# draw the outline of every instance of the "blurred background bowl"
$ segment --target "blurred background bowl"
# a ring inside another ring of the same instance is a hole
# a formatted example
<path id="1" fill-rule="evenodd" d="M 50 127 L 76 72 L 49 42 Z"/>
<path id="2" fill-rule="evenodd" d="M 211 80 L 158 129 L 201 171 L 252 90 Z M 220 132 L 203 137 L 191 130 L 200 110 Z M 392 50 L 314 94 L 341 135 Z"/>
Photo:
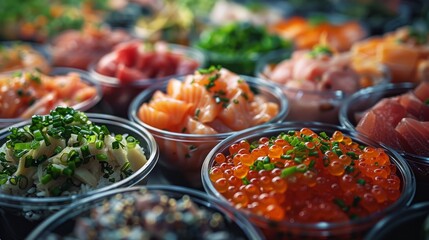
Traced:
<path id="1" fill-rule="evenodd" d="M 93 97 L 86 100 L 78 103 L 70 107 L 74 108 L 75 110 L 82 111 L 86 111 L 90 110 L 98 103 L 99 103 L 103 96 L 101 85 L 90 76 L 88 72 L 77 69 L 72 68 L 58 67 L 53 67 L 48 76 L 64 76 L 70 73 L 77 73 L 82 81 L 88 85 L 96 88 L 96 93 Z M 17 123 L 26 120 L 18 117 L 19 118 L 0 118 L 0 129 L 15 123 Z M 7 74 L 11 75 L 18 71 L 13 71 L 11 72 L 3 73 L 0 75 Z M 48 114 L 49 112 L 43 113 Z"/>
<path id="2" fill-rule="evenodd" d="M 338 117 L 339 113 L 339 109 L 342 104 L 350 95 L 340 90 L 326 90 L 322 91 L 316 90 L 308 90 L 288 87 L 284 84 L 276 83 L 281 87 L 285 93 L 290 103 L 290 112 L 285 120 L 294 121 L 314 121 L 335 124 L 339 123 Z M 259 58 L 255 70 L 255 75 L 267 81 L 271 82 L 270 77 L 273 71 L 278 64 L 284 60 L 291 59 L 292 51 L 278 50 L 280 51 L 273 51 Z M 388 69 L 381 65 L 376 72 L 363 68 L 356 71 L 361 78 L 361 88 L 368 83 L 381 86 L 385 85 L 390 81 Z"/>
<path id="3" fill-rule="evenodd" d="M 415 204 L 410 207 L 406 209 L 399 210 L 399 211 L 383 219 L 375 225 L 373 229 L 366 235 L 365 239 L 370 240 L 377 240 L 400 239 L 408 239 L 423 240 L 428 239 L 429 233 L 429 202 Z"/>
<path id="4" fill-rule="evenodd" d="M 91 65 L 89 70 L 91 75 L 101 86 L 103 90 L 103 100 L 101 103 L 101 107 L 104 112 L 108 112 L 115 115 L 123 117 L 127 117 L 127 111 L 132 100 L 142 91 L 154 84 L 165 82 L 179 75 L 176 74 L 160 78 L 142 79 L 126 83 L 120 82 L 116 77 L 112 77 L 100 74 L 96 70 L 96 63 L 92 64 Z M 184 46 L 173 44 L 167 44 L 168 48 L 174 53 L 195 61 L 198 63 L 197 68 L 201 68 L 206 66 L 206 56 L 199 50 Z M 186 73 L 191 75 L 192 72 Z"/>
<path id="5" fill-rule="evenodd" d="M 223 240 L 225 236 L 228 239 L 263 239 L 263 235 L 242 215 L 238 213 L 234 209 L 222 202 L 212 198 L 201 192 L 176 186 L 151 185 L 146 187 L 134 187 L 126 189 L 117 189 L 92 196 L 81 200 L 66 209 L 52 216 L 40 225 L 29 235 L 28 239 L 47 239 L 48 236 L 54 234 L 58 236 L 70 236 L 76 224 L 78 218 L 86 217 L 90 217 L 90 212 L 96 208 L 103 206 L 103 203 L 117 199 L 120 195 L 125 197 L 132 196 L 132 199 L 147 199 L 151 195 L 153 196 L 151 201 L 155 202 L 161 200 L 155 196 L 166 196 L 178 201 L 183 197 L 188 196 L 198 209 L 198 212 L 185 214 L 177 209 L 176 213 L 188 218 L 194 214 L 203 214 L 202 210 L 209 212 L 203 216 L 210 217 L 211 214 L 218 213 L 224 220 L 225 226 L 217 230 L 213 227 L 213 232 L 225 232 L 220 235 Z M 201 233 L 189 232 L 192 227 L 187 225 L 193 220 L 187 219 L 186 222 L 182 222 L 182 238 L 184 234 L 191 239 L 196 236 L 201 235 L 209 229 L 199 229 Z M 151 204 L 142 207 L 142 209 L 147 215 L 151 211 L 155 211 Z M 158 235 L 163 232 L 150 232 L 153 231 L 161 231 L 157 228 L 153 229 L 148 228 L 141 231 L 146 231 L 154 235 Z M 161 218 L 156 221 L 162 222 L 167 220 Z M 94 221 L 101 221 L 103 217 L 99 218 Z M 142 222 L 144 217 L 141 213 Z M 167 232 L 170 236 L 172 232 Z"/>
<path id="6" fill-rule="evenodd" d="M 145 184 L 148 177 L 158 161 L 159 153 L 157 145 L 152 135 L 145 129 L 137 124 L 133 123 L 128 120 L 109 115 L 90 113 L 86 115 L 92 122 L 98 125 L 104 125 L 113 133 L 123 134 L 127 133 L 135 137 L 139 142 L 145 153 L 147 159 L 147 163 L 137 171 L 130 176 L 122 180 L 107 186 L 89 191 L 83 194 L 57 197 L 26 197 L 11 195 L 0 193 L 1 200 L 0 205 L 1 209 L 4 213 L 0 215 L 0 228 L 5 230 L 0 232 L 0 237 L 7 239 L 22 239 L 38 224 L 43 220 L 77 200 L 99 193 L 118 188 L 129 187 L 138 184 Z M 9 129 L 2 129 L 0 132 L 0 145 L 6 144 L 8 134 L 10 134 Z M 26 120 L 10 127 L 21 127 L 30 124 L 30 120 Z M 21 226 L 26 226 L 24 230 Z"/>
<path id="7" fill-rule="evenodd" d="M 397 169 L 397 174 L 401 181 L 401 196 L 392 204 L 379 211 L 373 213 L 367 216 L 343 222 L 330 222 L 302 223 L 294 221 L 285 221 L 276 222 L 250 212 L 244 209 L 237 209 L 246 215 L 254 225 L 258 226 L 264 233 L 267 239 L 319 239 L 339 239 L 362 238 L 367 231 L 383 217 L 391 214 L 409 205 L 414 197 L 415 189 L 415 178 L 410 168 L 404 159 L 396 152 L 388 148 L 383 147 L 385 151 L 389 156 L 392 163 L 396 165 Z M 347 129 L 339 126 L 322 123 L 312 122 L 290 122 L 284 123 L 270 124 L 249 129 L 233 135 L 222 141 L 211 150 L 204 161 L 201 172 L 204 189 L 210 195 L 228 202 L 226 198 L 216 190 L 209 176 L 210 170 L 215 165 L 215 155 L 222 152 L 225 156 L 229 155 L 229 147 L 233 144 L 245 139 L 250 143 L 263 137 L 277 136 L 281 133 L 287 133 L 289 130 L 298 131 L 303 128 L 308 128 L 317 133 L 324 132 L 331 137 L 334 131 L 341 131 L 344 135 L 348 136 L 355 142 L 366 145 L 376 147 L 380 147 L 380 145 L 374 142 L 352 130 Z"/>
<path id="8" fill-rule="evenodd" d="M 343 126 L 349 129 L 354 129 L 358 123 L 357 117 L 360 116 L 384 98 L 394 97 L 411 91 L 417 86 L 415 83 L 398 83 L 394 84 L 389 84 L 384 88 L 375 87 L 364 89 L 354 94 L 346 100 L 340 110 L 340 121 Z M 429 196 L 427 196 L 427 190 L 429 190 L 429 157 L 420 156 L 410 153 L 398 150 L 397 150 L 407 161 L 411 167 L 416 177 L 417 183 L 417 188 L 416 201 L 429 200 Z"/>
<path id="9" fill-rule="evenodd" d="M 151 99 L 153 94 L 158 90 L 166 91 L 167 81 L 147 89 L 136 97 L 131 104 L 129 111 L 129 119 L 145 127 L 154 137 L 160 149 L 160 164 L 163 168 L 166 177 L 175 182 L 185 186 L 200 187 L 202 186 L 200 177 L 201 165 L 209 151 L 222 140 L 235 132 L 230 132 L 208 135 L 179 133 L 167 131 L 153 127 L 141 121 L 137 114 L 140 107 L 143 103 L 147 103 Z M 263 82 L 259 79 L 246 76 L 239 76 L 248 83 L 251 88 L 256 89 L 257 92 L 267 98 L 268 101 L 276 103 L 279 107 L 279 114 L 272 119 L 267 123 L 279 122 L 284 120 L 288 112 L 288 102 L 281 89 L 274 85 L 269 83 Z"/>

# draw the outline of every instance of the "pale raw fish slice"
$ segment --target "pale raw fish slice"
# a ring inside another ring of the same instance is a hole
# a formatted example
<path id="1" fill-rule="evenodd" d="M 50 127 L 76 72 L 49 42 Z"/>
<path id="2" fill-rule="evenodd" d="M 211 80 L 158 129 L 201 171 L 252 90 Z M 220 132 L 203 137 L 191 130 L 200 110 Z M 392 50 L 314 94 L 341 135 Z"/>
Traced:
<path id="1" fill-rule="evenodd" d="M 425 156 L 429 156 L 429 135 L 423 133 L 423 128 L 428 128 L 429 122 L 420 122 L 416 120 L 408 118 L 405 118 L 397 125 L 396 130 L 408 143 L 411 148 L 411 152 L 416 153 L 414 154 Z"/>
<path id="2" fill-rule="evenodd" d="M 414 93 L 422 102 L 426 102 L 429 98 L 429 82 L 427 81 L 423 82 L 422 82 L 414 89 Z"/>
<path id="3" fill-rule="evenodd" d="M 403 150 L 408 149 L 408 144 L 401 139 L 399 134 L 395 130 L 395 125 L 386 124 L 384 118 L 372 111 L 368 111 L 364 116 L 357 126 L 356 129 L 357 131 L 366 135 L 371 139 L 375 141 L 381 142 L 395 149 Z"/>
<path id="4" fill-rule="evenodd" d="M 416 97 L 412 92 L 410 92 L 402 95 L 398 98 L 400 103 L 407 111 L 409 113 L 417 119 L 423 121 L 429 121 L 429 105 L 424 104 L 421 100 Z"/>

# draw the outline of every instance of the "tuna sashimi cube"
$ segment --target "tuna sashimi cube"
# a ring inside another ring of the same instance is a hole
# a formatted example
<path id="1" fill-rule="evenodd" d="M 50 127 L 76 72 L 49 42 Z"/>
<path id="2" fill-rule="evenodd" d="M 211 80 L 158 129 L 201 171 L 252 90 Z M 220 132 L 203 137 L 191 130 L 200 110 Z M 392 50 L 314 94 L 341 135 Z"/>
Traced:
<path id="1" fill-rule="evenodd" d="M 424 104 L 424 103 L 411 92 L 409 92 L 409 93 L 401 95 L 399 98 L 399 103 L 406 109 L 408 113 L 415 117 L 417 119 L 423 121 L 429 121 L 429 105 Z"/>
<path id="2" fill-rule="evenodd" d="M 428 104 L 429 104 L 427 101 L 429 100 L 429 82 L 425 81 L 427 82 L 422 82 L 414 89 L 414 93 L 423 103 Z"/>
<path id="3" fill-rule="evenodd" d="M 404 118 L 398 125 L 395 130 L 406 140 L 411 148 L 410 152 L 419 155 L 425 156 L 429 156 L 429 122 L 421 122 L 417 120 L 410 118 Z"/>

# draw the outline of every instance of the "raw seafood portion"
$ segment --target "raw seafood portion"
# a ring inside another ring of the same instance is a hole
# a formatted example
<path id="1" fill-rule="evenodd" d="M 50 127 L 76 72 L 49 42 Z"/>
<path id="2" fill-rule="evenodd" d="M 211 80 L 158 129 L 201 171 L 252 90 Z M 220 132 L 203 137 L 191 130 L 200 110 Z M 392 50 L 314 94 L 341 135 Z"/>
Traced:
<path id="1" fill-rule="evenodd" d="M 387 33 L 381 37 L 374 37 L 354 44 L 351 51 L 353 55 L 353 63 L 356 68 L 365 68 L 370 69 L 380 63 L 386 65 L 391 73 L 392 82 L 419 82 L 429 80 L 429 48 L 428 33 L 411 27 L 404 27 L 396 30 L 396 31 Z"/>
<path id="2" fill-rule="evenodd" d="M 113 235 L 117 239 L 230 239 L 243 239 L 233 235 L 236 230 L 229 230 L 229 224 L 221 213 L 212 210 L 194 201 L 187 195 L 176 198 L 170 196 L 164 193 L 151 190 L 153 191 L 131 192 L 118 194 L 103 202 L 103 204 L 91 209 L 89 215 L 78 218 L 73 233 L 67 238 L 76 239 L 110 239 Z M 130 213 L 124 215 L 124 212 Z"/>
<path id="3" fill-rule="evenodd" d="M 295 16 L 276 23 L 269 27 L 271 31 L 275 32 L 284 38 L 289 40 L 293 40 L 294 46 L 298 49 L 311 49 L 319 43 L 321 39 L 325 38 L 327 43 L 334 49 L 337 51 L 345 51 L 349 50 L 353 43 L 365 37 L 366 33 L 362 26 L 357 21 L 347 21 L 336 23 L 331 22 L 325 17 L 315 17 L 307 19 L 299 16 Z"/>
<path id="4" fill-rule="evenodd" d="M 29 69 L 38 69 L 45 73 L 49 73 L 50 69 L 50 65 L 47 59 L 39 52 L 30 45 L 23 43 L 17 42 L 12 44 L 9 46 L 0 46 L 0 72 L 4 72 L 16 70 Z"/>
<path id="5" fill-rule="evenodd" d="M 0 75 L 0 118 L 29 118 L 33 115 L 38 114 L 48 114 L 50 110 L 60 105 L 67 106 L 73 106 L 90 100 L 96 97 L 98 93 L 96 88 L 83 80 L 78 73 L 71 72 L 66 75 L 50 76 L 44 74 L 37 71 L 23 71 L 12 74 Z"/>
<path id="6" fill-rule="evenodd" d="M 356 127 L 356 130 L 369 136 L 371 139 L 382 142 L 398 150 L 413 153 L 422 156 L 429 156 L 429 82 L 422 82 L 415 90 L 395 97 L 383 99 L 374 106 L 365 114 Z"/>
<path id="7" fill-rule="evenodd" d="M 86 70 L 91 63 L 94 62 L 112 50 L 115 45 L 119 43 L 131 40 L 132 38 L 126 31 L 118 29 L 116 30 L 112 30 L 105 28 L 86 27 L 82 30 L 68 30 L 55 37 L 51 44 L 52 52 L 53 65 L 58 66 L 71 67 Z"/>
<path id="8" fill-rule="evenodd" d="M 116 46 L 113 51 L 102 57 L 97 64 L 96 69 L 97 72 L 103 75 L 111 77 L 116 77 L 120 83 L 129 83 L 138 80 L 161 78 L 174 75 L 182 75 L 191 73 L 198 68 L 200 63 L 189 57 L 184 53 L 170 48 L 165 42 L 145 43 L 138 40 L 134 41 L 123 43 Z"/>
<path id="9" fill-rule="evenodd" d="M 283 86 L 283 90 L 290 101 L 290 111 L 287 119 L 295 121 L 316 121 L 332 123 L 338 123 L 338 110 L 344 98 L 364 87 L 380 84 L 386 81 L 382 68 L 376 72 L 364 71 L 358 71 L 353 68 L 351 62 L 351 55 L 348 53 L 337 53 L 330 47 L 321 43 L 310 50 L 298 50 L 293 52 L 290 58 L 283 60 L 278 64 L 272 56 L 268 55 L 261 62 L 265 65 L 259 74 L 264 78 L 277 83 Z M 270 63 L 273 59 L 274 64 Z"/>
<path id="10" fill-rule="evenodd" d="M 341 222 L 347 222 L 354 219 L 368 216 L 384 209 L 395 202 L 401 195 L 401 182 L 393 162 L 384 149 L 371 146 L 365 146 L 339 131 L 335 131 L 329 136 L 324 132 L 315 132 L 308 128 L 303 128 L 299 130 L 291 130 L 272 135 L 259 134 L 251 139 L 243 139 L 226 147 L 224 151 L 213 154 L 213 164 L 209 171 L 210 180 L 216 190 L 235 207 L 246 212 L 261 216 L 269 220 L 296 223 Z"/>
<path id="11" fill-rule="evenodd" d="M 102 187 L 126 178 L 142 167 L 147 161 L 143 151 L 137 139 L 126 133 L 112 135 L 104 125 L 97 125 L 91 122 L 85 114 L 68 107 L 58 107 L 48 115 L 37 115 L 33 116 L 30 124 L 19 128 L 15 127 L 10 128 L 10 134 L 7 141 L 0 148 L 0 193 L 32 197 L 42 197 L 63 196 L 84 193 L 90 190 Z"/>
<path id="12" fill-rule="evenodd" d="M 311 91 L 316 91 L 337 90 L 342 91 L 348 94 L 355 92 L 361 87 L 359 74 L 350 66 L 351 56 L 346 53 L 335 54 L 333 49 L 325 45 L 318 45 L 311 50 L 302 50 L 293 52 L 291 59 L 284 60 L 275 66 L 271 71 L 267 73 L 267 77 L 273 81 L 284 85 L 289 88 L 306 90 Z"/>
<path id="13" fill-rule="evenodd" d="M 253 93 L 247 83 L 237 75 L 225 69 L 211 67 L 208 69 L 200 69 L 193 75 L 188 75 L 183 82 L 175 79 L 170 80 L 167 86 L 166 94 L 160 91 L 154 93 L 150 102 L 142 104 L 138 111 L 138 116 L 140 120 L 151 126 L 168 131 L 195 134 L 214 134 L 222 132 L 227 132 L 239 130 L 267 122 L 278 114 L 279 110 L 279 106 L 275 103 L 267 101 L 263 96 Z"/>

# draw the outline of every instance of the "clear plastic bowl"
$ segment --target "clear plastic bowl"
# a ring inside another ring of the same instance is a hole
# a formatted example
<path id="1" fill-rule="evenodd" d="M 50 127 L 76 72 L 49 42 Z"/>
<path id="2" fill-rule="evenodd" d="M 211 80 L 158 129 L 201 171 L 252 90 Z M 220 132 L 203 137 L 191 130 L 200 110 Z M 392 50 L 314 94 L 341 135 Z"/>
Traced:
<path id="1" fill-rule="evenodd" d="M 407 209 L 403 209 L 383 219 L 375 225 L 373 229 L 366 235 L 365 239 L 370 240 L 379 240 L 402 239 L 422 239 L 420 240 L 428 239 L 428 231 L 426 227 L 426 232 L 424 232 L 425 224 L 424 226 L 426 220 L 426 226 L 428 226 L 427 221 L 429 214 L 429 202 L 425 202 L 412 205 L 412 206 Z"/>
<path id="2" fill-rule="evenodd" d="M 150 88 L 138 95 L 131 104 L 129 111 L 129 119 L 145 127 L 154 137 L 160 149 L 160 164 L 168 174 L 165 175 L 174 181 L 179 182 L 184 185 L 195 187 L 202 187 L 200 177 L 201 165 L 209 151 L 218 143 L 222 140 L 233 134 L 234 132 L 223 133 L 208 135 L 192 134 L 176 133 L 155 128 L 143 122 L 138 118 L 137 113 L 140 106 L 151 99 L 154 92 L 158 90 L 165 92 L 167 82 Z M 288 103 L 286 98 L 280 88 L 272 84 L 264 82 L 259 79 L 246 76 L 239 76 L 248 83 L 250 87 L 256 89 L 270 101 L 277 103 L 279 106 L 279 111 L 278 115 L 269 121 L 269 123 L 282 121 L 287 116 L 288 110 Z"/>
<path id="3" fill-rule="evenodd" d="M 54 67 L 48 75 L 53 76 L 65 75 L 72 72 L 79 74 L 82 81 L 96 88 L 97 94 L 92 98 L 85 101 L 79 103 L 73 106 L 69 106 L 77 110 L 81 111 L 85 111 L 89 110 L 93 107 L 102 99 L 103 95 L 102 89 L 100 84 L 95 81 L 88 73 L 88 72 L 77 69 L 72 68 L 60 67 Z M 5 127 L 25 120 L 26 119 L 20 118 L 0 118 L 0 129 Z M 12 74 L 17 71 L 13 71 L 6 73 L 1 74 Z"/>
<path id="4" fill-rule="evenodd" d="M 361 90 L 354 94 L 348 99 L 344 103 L 340 110 L 340 124 L 349 129 L 354 129 L 358 122 L 356 120 L 355 115 L 364 112 L 372 107 L 383 98 L 392 97 L 411 91 L 416 87 L 416 83 L 398 83 L 394 84 L 389 84 L 384 88 L 373 87 Z M 420 156 L 413 154 L 397 150 L 409 163 L 416 177 L 417 183 L 417 196 L 418 198 L 422 197 L 427 200 L 429 200 L 429 196 L 427 196 L 427 192 L 422 189 L 429 189 L 429 157 Z"/>
<path id="5" fill-rule="evenodd" d="M 263 239 L 261 232 L 250 223 L 247 218 L 237 212 L 232 208 L 223 202 L 213 198 L 201 192 L 176 186 L 152 185 L 145 187 L 135 187 L 124 189 L 117 189 L 99 194 L 80 200 L 69 207 L 54 215 L 41 224 L 31 233 L 27 239 L 47 239 L 48 235 L 53 233 L 62 236 L 72 233 L 77 218 L 89 216 L 89 212 L 96 207 L 102 205 L 104 201 L 115 198 L 119 194 L 124 195 L 134 193 L 138 195 L 160 193 L 174 199 L 179 199 L 186 195 L 200 208 L 212 212 L 216 212 L 221 214 L 225 220 L 226 224 L 226 228 L 231 235 L 236 239 Z M 188 237 L 192 239 L 193 236 Z"/>
<path id="6" fill-rule="evenodd" d="M 360 238 L 378 221 L 383 217 L 408 206 L 411 202 L 414 196 L 416 187 L 414 176 L 409 166 L 403 158 L 397 153 L 389 148 L 385 148 L 386 153 L 390 156 L 391 161 L 396 165 L 402 184 L 402 194 L 396 202 L 382 210 L 374 213 L 368 216 L 345 222 L 337 222 L 333 223 L 323 222 L 315 223 L 311 224 L 285 221 L 275 222 L 247 211 L 240 210 L 248 217 L 253 224 L 261 228 L 266 235 L 267 239 L 312 239 L 316 238 L 327 239 L 341 239 Z M 227 155 L 229 146 L 241 140 L 245 139 L 251 142 L 264 136 L 268 137 L 277 135 L 290 130 L 299 130 L 305 127 L 317 132 L 325 132 L 329 135 L 338 130 L 350 137 L 356 142 L 376 147 L 380 147 L 380 145 L 353 131 L 339 126 L 315 122 L 290 122 L 286 123 L 280 123 L 261 126 L 247 130 L 231 136 L 221 142 L 209 152 L 203 164 L 201 173 L 203 182 L 203 186 L 208 194 L 221 199 L 227 201 L 214 187 L 209 177 L 209 172 L 214 163 L 215 154 L 221 152 Z"/>
<path id="7" fill-rule="evenodd" d="M 293 121 L 315 121 L 335 124 L 339 123 L 338 117 L 339 109 L 344 101 L 350 96 L 344 92 L 339 90 L 313 91 L 287 87 L 283 84 L 279 84 L 289 99 L 290 105 L 290 112 L 286 120 Z M 273 51 L 263 56 L 258 60 L 255 71 L 255 75 L 270 82 L 270 75 L 276 65 L 282 61 L 291 57 L 291 51 Z M 390 81 L 390 77 L 388 71 L 384 66 L 380 65 L 380 69 L 379 73 L 362 72 L 367 78 L 372 80 L 373 84 L 378 85 L 385 85 Z"/>
<path id="8" fill-rule="evenodd" d="M 107 112 L 123 117 L 127 117 L 127 111 L 132 100 L 142 91 L 154 84 L 167 81 L 172 78 L 179 76 L 177 75 L 173 75 L 160 78 L 148 79 L 143 79 L 132 82 L 128 84 L 122 84 L 116 77 L 112 77 L 100 74 L 95 69 L 97 63 L 92 63 L 89 68 L 89 71 L 92 77 L 101 85 L 103 92 L 103 99 L 100 106 Z M 168 48 L 173 52 L 194 60 L 199 64 L 198 68 L 205 67 L 206 63 L 206 56 L 199 50 L 184 46 L 173 44 L 167 44 Z"/>
<path id="9" fill-rule="evenodd" d="M 127 187 L 139 184 L 145 184 L 150 173 L 153 169 L 158 161 L 159 153 L 157 145 L 153 137 L 147 130 L 140 126 L 125 119 L 105 114 L 88 113 L 86 114 L 91 121 L 99 125 L 104 125 L 113 133 L 128 133 L 135 137 L 140 143 L 145 152 L 146 157 L 148 161 L 142 168 L 135 172 L 130 176 L 122 180 L 102 188 L 92 190 L 84 194 L 56 197 L 48 197 L 42 198 L 17 196 L 0 193 L 0 207 L 5 213 L 0 215 L 0 227 L 8 225 L 12 227 L 8 232 L 0 233 L 0 237 L 7 239 L 20 239 L 25 237 L 31 229 L 42 220 L 72 203 L 77 200 L 110 190 L 123 187 Z M 9 133 L 9 129 L 2 129 L 0 132 L 0 145 L 3 145 L 7 140 Z M 29 124 L 31 119 L 17 124 L 10 127 L 21 127 Z"/>

